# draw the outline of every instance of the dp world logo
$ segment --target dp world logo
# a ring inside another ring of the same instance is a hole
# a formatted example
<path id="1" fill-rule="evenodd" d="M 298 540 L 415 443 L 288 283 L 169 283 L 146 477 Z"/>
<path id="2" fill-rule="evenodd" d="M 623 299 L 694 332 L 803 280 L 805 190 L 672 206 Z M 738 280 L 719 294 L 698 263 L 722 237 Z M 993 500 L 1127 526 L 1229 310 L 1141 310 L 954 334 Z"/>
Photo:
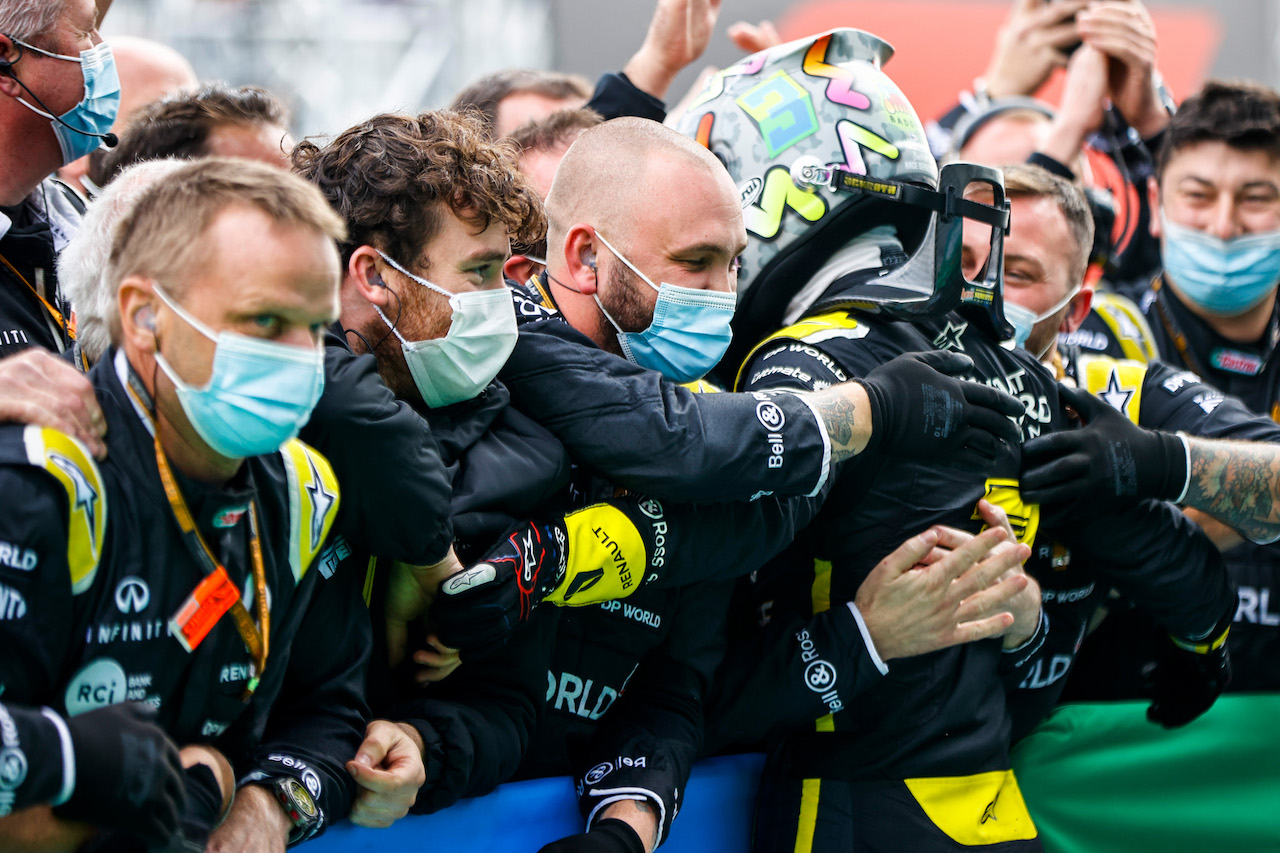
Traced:
<path id="1" fill-rule="evenodd" d="M 804 673 L 804 678 L 806 685 L 810 690 L 820 693 L 830 690 L 836 682 L 837 674 L 835 668 L 824 660 L 816 660 L 809 664 Z"/>
<path id="2" fill-rule="evenodd" d="M 124 614 L 135 613 L 141 613 L 149 606 L 150 594 L 148 585 L 141 579 L 133 576 L 129 576 L 120 581 L 116 588 L 114 597 L 115 603 L 119 611 Z"/>
<path id="3" fill-rule="evenodd" d="M 767 401 L 758 402 L 756 413 L 758 420 L 767 430 L 774 431 L 781 429 L 785 422 L 785 416 L 781 408 L 773 402 Z"/>

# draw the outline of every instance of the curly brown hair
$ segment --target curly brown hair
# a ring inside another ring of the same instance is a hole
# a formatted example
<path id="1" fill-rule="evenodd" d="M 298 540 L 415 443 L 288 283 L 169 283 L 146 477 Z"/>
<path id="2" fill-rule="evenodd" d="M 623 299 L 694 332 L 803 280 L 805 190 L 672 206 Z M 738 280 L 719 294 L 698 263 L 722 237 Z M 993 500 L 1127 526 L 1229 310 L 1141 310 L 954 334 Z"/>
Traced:
<path id="1" fill-rule="evenodd" d="M 430 267 L 431 259 L 425 256 L 424 247 L 439 230 L 441 202 L 460 219 L 482 230 L 497 221 L 506 227 L 513 242 L 532 242 L 546 235 L 546 219 L 537 192 L 517 168 L 518 151 L 510 143 L 489 141 L 487 128 L 476 115 L 441 109 L 416 115 L 380 114 L 344 131 L 323 148 L 307 140 L 297 144 L 291 157 L 295 171 L 318 187 L 346 223 L 350 238 L 340 246 L 344 266 L 357 246 L 371 245 L 403 263 Z"/>

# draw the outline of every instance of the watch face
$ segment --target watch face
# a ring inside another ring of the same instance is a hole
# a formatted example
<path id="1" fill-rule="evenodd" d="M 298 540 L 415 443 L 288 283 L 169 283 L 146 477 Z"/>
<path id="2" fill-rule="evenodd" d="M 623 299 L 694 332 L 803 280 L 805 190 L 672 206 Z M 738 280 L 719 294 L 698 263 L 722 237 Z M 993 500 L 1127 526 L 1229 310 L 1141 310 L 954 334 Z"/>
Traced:
<path id="1" fill-rule="evenodd" d="M 303 821 L 309 821 L 315 819 L 318 815 L 318 810 L 310 793 L 302 783 L 295 779 L 287 777 L 283 781 L 282 791 L 288 799 L 291 806 L 296 810 Z"/>

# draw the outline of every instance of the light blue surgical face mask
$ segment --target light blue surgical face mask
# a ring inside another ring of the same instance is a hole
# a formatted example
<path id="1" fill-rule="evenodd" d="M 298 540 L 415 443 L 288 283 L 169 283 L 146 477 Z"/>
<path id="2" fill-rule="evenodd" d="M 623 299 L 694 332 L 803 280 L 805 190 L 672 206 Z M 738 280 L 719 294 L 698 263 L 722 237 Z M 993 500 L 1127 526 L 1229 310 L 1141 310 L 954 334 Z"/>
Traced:
<path id="1" fill-rule="evenodd" d="M 1164 232 L 1161 248 L 1162 262 L 1166 275 L 1189 302 L 1208 313 L 1226 317 L 1242 314 L 1262 302 L 1280 283 L 1280 230 L 1244 235 L 1227 240 L 1169 221 L 1161 210 L 1161 221 Z"/>
<path id="2" fill-rule="evenodd" d="M 178 400 L 192 426 L 211 449 L 228 458 L 243 458 L 275 452 L 287 440 L 294 437 L 308 420 L 324 388 L 323 347 L 301 347 L 264 340 L 224 330 L 216 332 L 183 309 L 156 284 L 155 293 L 174 313 L 203 335 L 216 343 L 211 375 L 204 387 L 195 387 L 182 380 L 167 360 L 157 351 L 156 361 L 176 388 Z"/>
<path id="3" fill-rule="evenodd" d="M 110 47 L 104 42 L 81 52 L 78 57 L 53 53 L 36 47 L 18 39 L 10 37 L 16 44 L 45 56 L 65 61 L 78 62 L 81 66 L 84 85 L 83 98 L 62 116 L 56 117 L 21 98 L 16 99 L 37 114 L 49 119 L 61 147 L 65 166 L 101 147 L 101 137 L 109 132 L 116 118 L 120 103 L 120 85 L 115 61 Z"/>
<path id="4" fill-rule="evenodd" d="M 513 350 L 518 338 L 518 327 L 511 293 L 505 286 L 492 290 L 472 291 L 455 294 L 410 272 L 379 250 L 379 255 L 391 266 L 415 282 L 448 298 L 452 313 L 450 326 L 445 337 L 423 341 L 407 341 L 376 305 L 374 309 L 400 342 L 407 367 L 424 402 L 428 407 L 439 408 L 476 397 L 494 380 Z"/>
<path id="5" fill-rule="evenodd" d="M 732 339 L 731 321 L 736 307 L 736 294 L 680 287 L 664 282 L 659 286 L 641 272 L 596 230 L 596 235 L 615 256 L 658 294 L 650 326 L 640 333 L 623 331 L 606 310 L 596 294 L 595 301 L 606 318 L 615 329 L 624 355 L 639 366 L 655 370 L 676 382 L 689 382 L 701 378 L 721 360 Z"/>
<path id="6" fill-rule="evenodd" d="M 1044 312 L 1037 315 L 1027 308 L 1005 298 L 1003 305 L 1005 319 L 1014 327 L 1014 348 L 1024 348 L 1029 337 L 1037 324 L 1055 315 L 1079 293 L 1081 286 L 1078 285 L 1070 291 L 1066 297 Z M 1038 359 L 1043 358 L 1044 352 L 1031 354 Z"/>

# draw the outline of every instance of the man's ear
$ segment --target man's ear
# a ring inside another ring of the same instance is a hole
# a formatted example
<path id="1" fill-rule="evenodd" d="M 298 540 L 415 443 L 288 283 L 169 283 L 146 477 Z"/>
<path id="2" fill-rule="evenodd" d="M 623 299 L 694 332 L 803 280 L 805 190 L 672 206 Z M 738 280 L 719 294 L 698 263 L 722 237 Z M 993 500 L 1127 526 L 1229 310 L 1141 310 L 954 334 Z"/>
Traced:
<path id="1" fill-rule="evenodd" d="M 506 279 L 523 284 L 546 268 L 524 255 L 513 255 L 504 262 L 503 273 Z"/>
<path id="2" fill-rule="evenodd" d="M 1151 236 L 1157 239 L 1162 238 L 1162 231 L 1160 219 L 1160 207 L 1161 199 L 1157 179 L 1153 176 L 1148 178 L 1147 185 L 1149 206 L 1149 229 Z"/>
<path id="3" fill-rule="evenodd" d="M 135 351 L 154 355 L 158 348 L 156 343 L 157 321 L 155 306 L 157 298 L 149 280 L 136 276 L 128 276 L 121 283 L 117 295 L 121 324 L 121 344 L 128 342 Z"/>
<path id="4" fill-rule="evenodd" d="M 0 34 L 0 94 L 10 97 L 20 97 L 23 93 L 21 87 L 18 83 L 11 64 L 16 62 L 20 55 L 20 48 L 14 44 L 10 37 Z"/>
<path id="5" fill-rule="evenodd" d="M 344 284 L 350 283 L 365 300 L 381 308 L 386 308 L 391 299 L 390 289 L 382 277 L 379 267 L 380 256 L 372 246 L 362 245 L 354 250 L 348 262 Z"/>
<path id="6" fill-rule="evenodd" d="M 1064 317 L 1059 331 L 1073 332 L 1080 327 L 1090 312 L 1093 294 L 1093 288 L 1084 286 L 1073 298 L 1069 305 L 1069 309 Z"/>
<path id="7" fill-rule="evenodd" d="M 573 225 L 566 233 L 564 248 L 564 257 L 566 264 L 567 285 L 584 294 L 591 295 L 597 291 L 596 248 L 597 242 L 594 229 L 584 223 Z"/>

